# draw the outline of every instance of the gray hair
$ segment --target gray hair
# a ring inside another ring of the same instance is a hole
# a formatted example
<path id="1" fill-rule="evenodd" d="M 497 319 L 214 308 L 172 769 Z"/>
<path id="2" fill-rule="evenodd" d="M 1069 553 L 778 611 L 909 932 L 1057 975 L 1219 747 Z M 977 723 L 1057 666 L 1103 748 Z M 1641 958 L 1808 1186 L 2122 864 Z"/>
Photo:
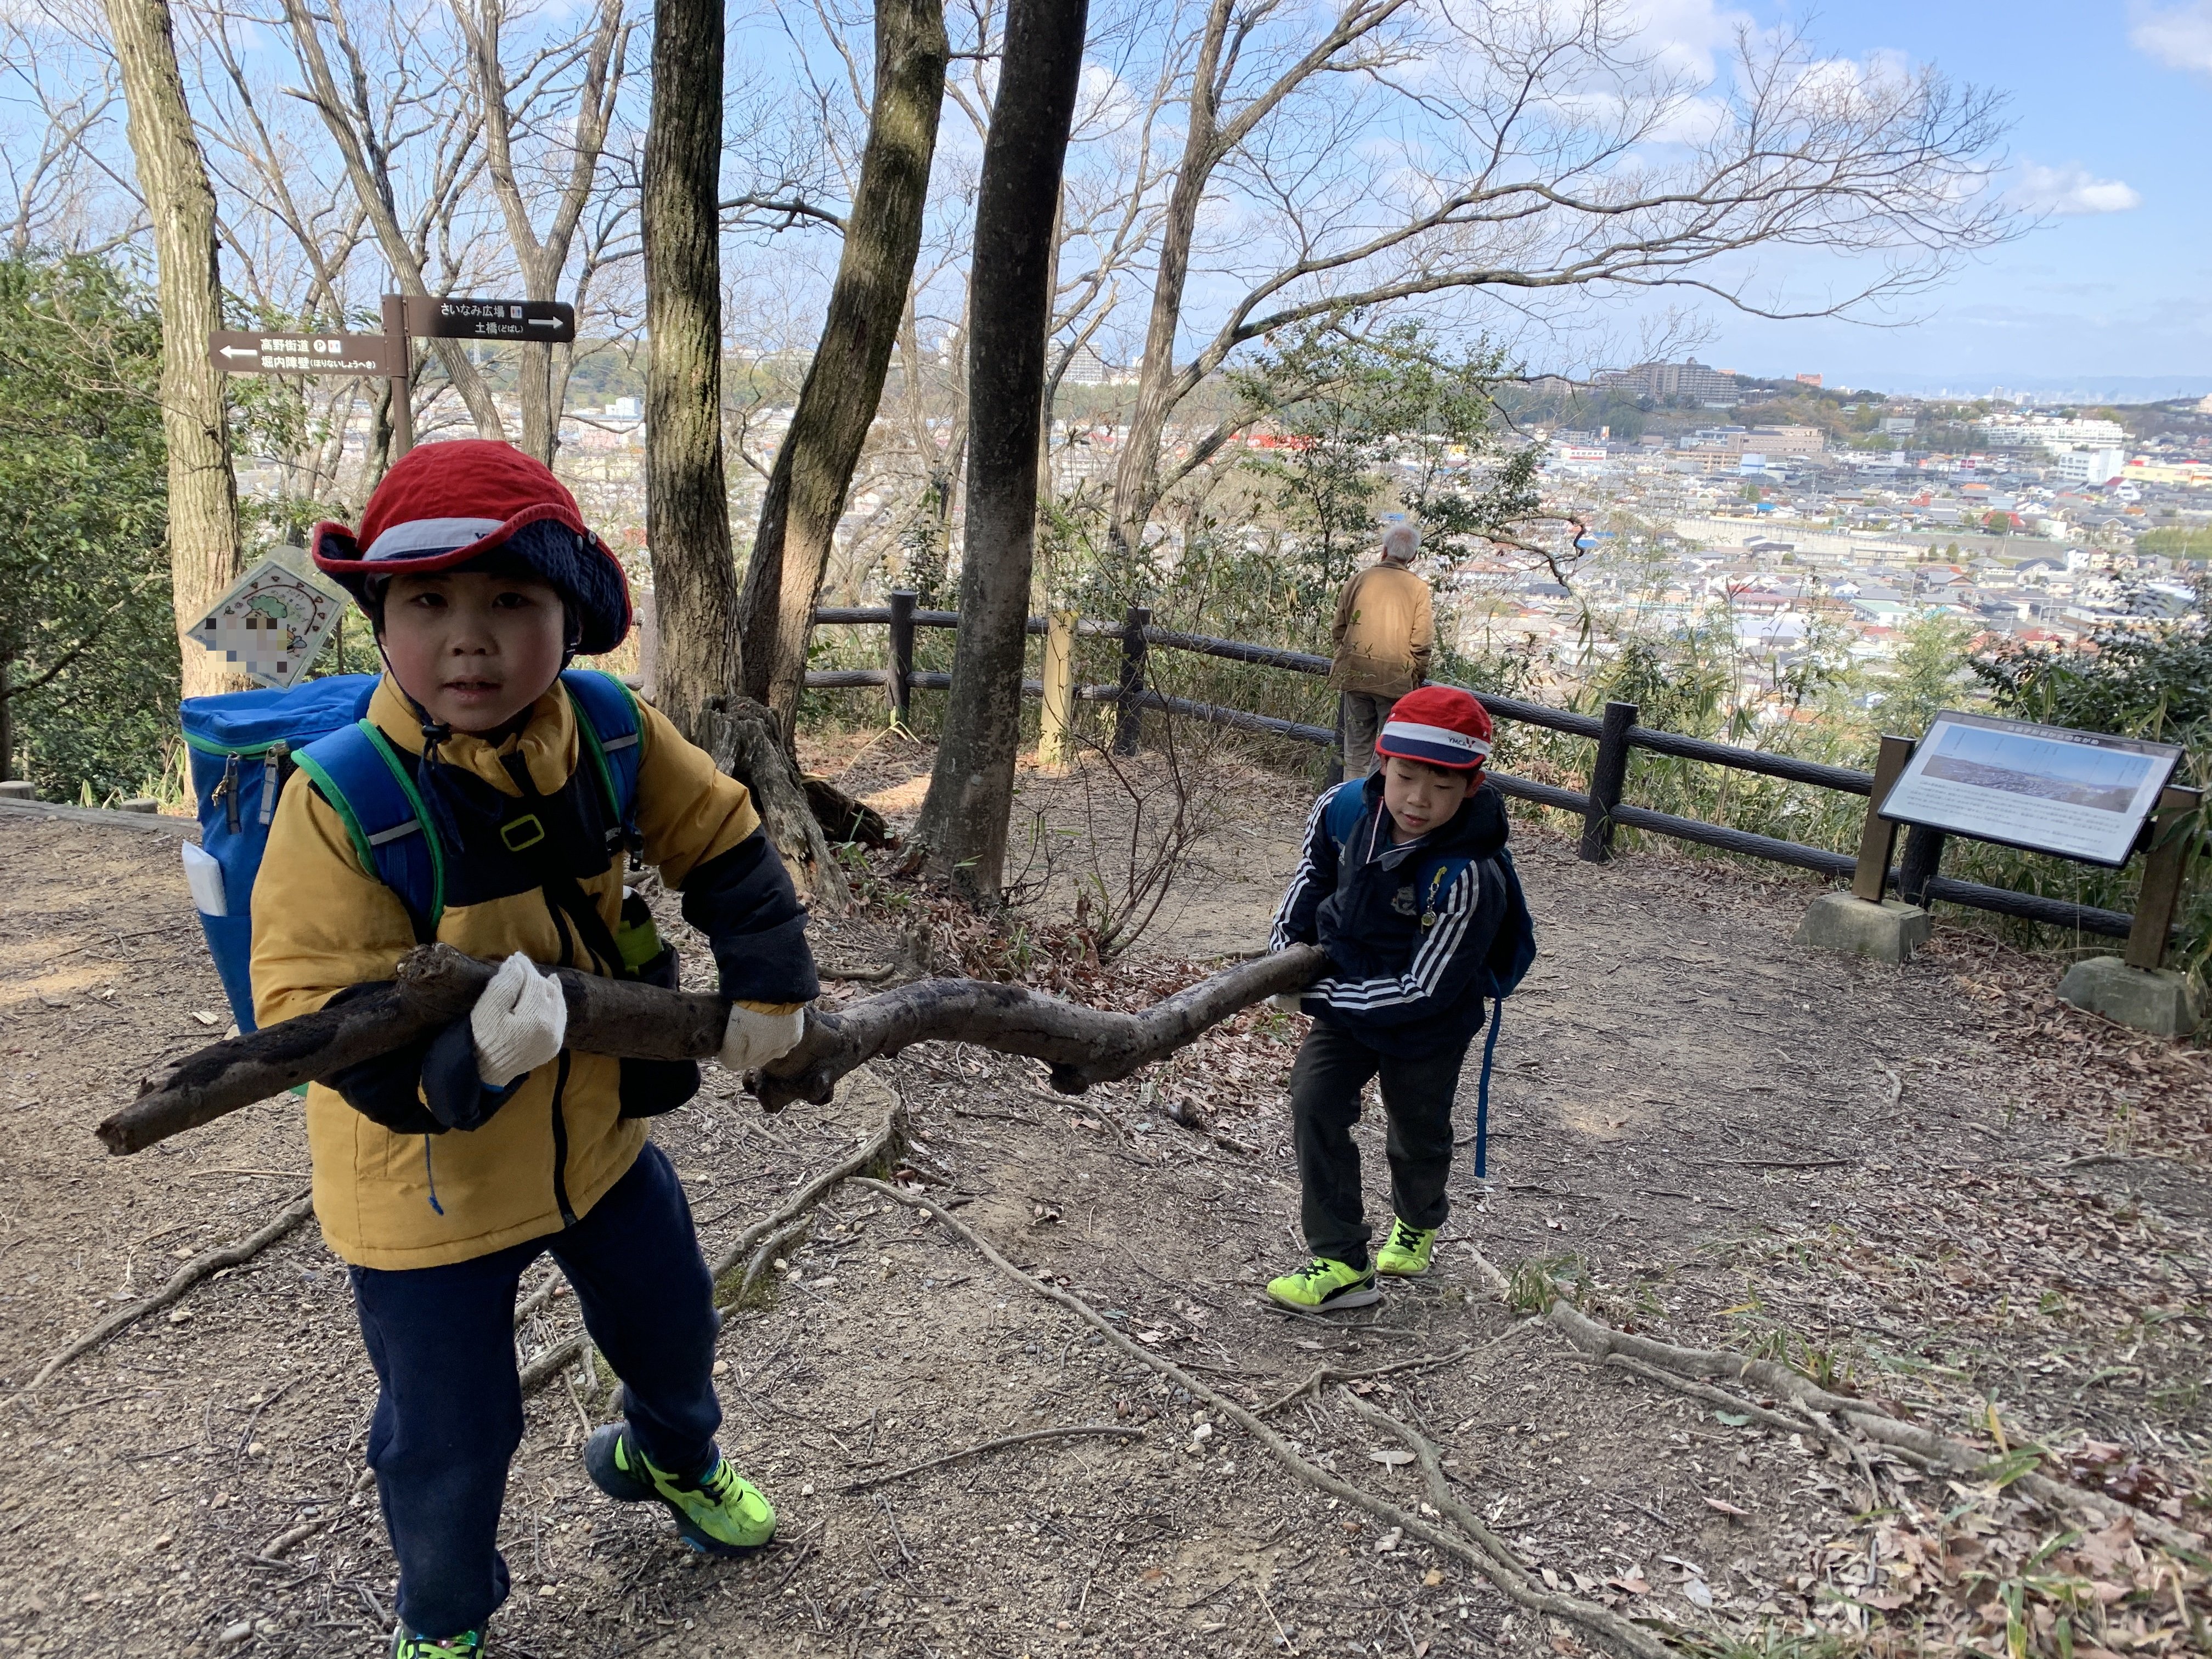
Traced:
<path id="1" fill-rule="evenodd" d="M 1420 539 L 1418 529 L 1409 523 L 1395 523 L 1384 532 L 1382 544 L 1382 557 L 1401 562 L 1410 562 L 1419 550 Z"/>

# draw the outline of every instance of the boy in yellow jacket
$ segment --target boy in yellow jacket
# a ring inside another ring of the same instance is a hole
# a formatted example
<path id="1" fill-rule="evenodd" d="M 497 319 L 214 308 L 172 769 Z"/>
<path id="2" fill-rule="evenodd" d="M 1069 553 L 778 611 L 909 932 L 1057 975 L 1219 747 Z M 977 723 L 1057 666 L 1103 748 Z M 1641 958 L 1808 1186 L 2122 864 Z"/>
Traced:
<path id="1" fill-rule="evenodd" d="M 468 1017 L 412 1046 L 312 1086 L 306 1103 L 316 1209 L 327 1243 L 349 1263 L 360 1322 L 380 1387 L 367 1450 L 400 1571 L 393 1651 L 401 1659 L 476 1659 L 509 1577 L 495 1541 L 507 1469 L 524 1422 L 511 1324 L 520 1276 L 548 1253 L 573 1284 L 590 1335 L 625 1383 L 625 1422 L 599 1430 L 584 1451 L 591 1477 L 614 1498 L 665 1504 L 694 1548 L 728 1554 L 767 1542 L 775 1512 L 716 1449 L 711 1285 L 681 1187 L 641 1121 L 696 1091 L 697 1068 L 570 1052 L 562 995 L 538 963 L 623 976 L 625 829 L 560 672 L 574 655 L 610 650 L 630 626 L 623 570 L 548 469 L 505 444 L 465 440 L 418 447 L 391 470 L 365 507 L 360 529 L 318 526 L 315 562 L 352 590 L 374 623 L 386 668 L 368 711 L 393 765 L 407 773 L 422 823 L 401 832 L 434 837 L 443 867 L 441 902 L 426 916 L 380 878 L 345 806 L 304 766 L 284 787 L 253 893 L 252 977 L 258 1021 L 273 1024 L 390 981 L 401 956 L 431 938 L 502 965 Z M 731 1014 L 720 1062 L 754 1070 L 795 1045 L 817 984 L 797 896 L 747 795 L 655 710 L 639 707 L 634 836 L 711 945 Z M 673 983 L 672 951 L 642 975 Z"/>

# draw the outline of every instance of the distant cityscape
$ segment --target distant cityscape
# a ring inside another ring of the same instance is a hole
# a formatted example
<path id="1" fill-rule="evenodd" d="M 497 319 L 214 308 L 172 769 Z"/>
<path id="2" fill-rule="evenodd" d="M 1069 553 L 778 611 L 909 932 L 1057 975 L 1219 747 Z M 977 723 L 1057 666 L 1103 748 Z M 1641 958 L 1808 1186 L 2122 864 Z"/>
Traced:
<path id="1" fill-rule="evenodd" d="M 2095 412 L 1978 397 L 1970 401 L 1856 392 L 1807 372 L 1785 381 L 1758 380 L 1694 362 L 1642 364 L 1579 381 L 1541 376 L 1525 383 L 1514 441 L 1538 444 L 1547 509 L 1584 526 L 1568 587 L 1522 555 L 1488 549 L 1435 550 L 1425 562 L 1467 653 L 1518 647 L 1565 659 L 1613 648 L 1589 623 L 1599 615 L 1612 635 L 1727 624 L 1737 645 L 1738 705 L 1784 719 L 1771 688 L 1816 648 L 1881 663 L 1921 618 L 1948 616 L 1981 636 L 2043 649 L 2069 647 L 2099 628 L 2191 603 L 2212 551 L 2212 397 Z M 559 466 L 644 577 L 642 408 L 626 394 L 565 416 Z M 1111 479 L 1121 429 L 1110 419 L 1059 423 L 1051 462 L 1059 489 Z M 749 514 L 792 411 L 772 405 L 749 412 L 743 434 L 754 469 L 732 468 L 732 513 Z M 872 479 L 863 470 L 841 527 L 841 544 L 880 531 L 903 496 L 896 477 Z M 896 573 L 873 567 L 850 571 L 836 603 L 854 602 Z M 1075 366 L 1085 390 L 1126 385 L 1125 371 L 1087 358 Z M 1807 410 L 1816 421 L 1737 422 L 1740 409 Z M 283 479 L 267 467 L 241 474 L 248 493 L 280 494 Z M 1611 408 L 1635 433 L 1565 423 Z M 1274 440 L 1257 428 L 1229 446 L 1265 450 Z M 1497 465 L 1492 455 L 1452 458 L 1470 472 Z M 347 434 L 349 450 L 366 444 L 366 420 Z M 1171 453 L 1194 435 L 1170 429 Z"/>

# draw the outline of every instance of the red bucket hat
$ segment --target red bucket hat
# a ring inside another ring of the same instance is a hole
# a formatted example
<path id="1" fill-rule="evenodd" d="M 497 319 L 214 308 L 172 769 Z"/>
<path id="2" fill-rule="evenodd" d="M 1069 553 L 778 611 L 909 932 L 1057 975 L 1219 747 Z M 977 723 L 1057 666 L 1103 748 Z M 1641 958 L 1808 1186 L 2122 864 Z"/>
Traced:
<path id="1" fill-rule="evenodd" d="M 1481 768 L 1492 749 L 1492 723 L 1486 708 L 1474 695 L 1456 688 L 1432 685 L 1418 689 L 1396 701 L 1376 744 L 1376 752 L 1451 769 L 1472 770 Z"/>
<path id="2" fill-rule="evenodd" d="M 363 600 L 374 580 L 452 570 L 495 552 L 532 570 L 560 592 L 575 612 L 580 634 L 575 649 L 586 655 L 609 651 L 626 635 L 633 617 L 626 577 L 614 553 L 586 526 L 571 494 L 541 462 L 505 442 L 471 438 L 432 443 L 411 450 L 386 473 L 363 509 L 358 531 L 329 520 L 316 525 L 310 541 L 314 564 Z"/>

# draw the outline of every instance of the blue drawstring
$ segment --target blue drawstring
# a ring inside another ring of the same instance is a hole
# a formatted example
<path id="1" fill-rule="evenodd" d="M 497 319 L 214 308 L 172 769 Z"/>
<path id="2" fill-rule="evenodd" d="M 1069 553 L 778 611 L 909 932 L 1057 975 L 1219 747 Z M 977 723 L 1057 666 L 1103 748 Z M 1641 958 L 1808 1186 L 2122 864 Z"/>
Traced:
<path id="1" fill-rule="evenodd" d="M 1489 1097 L 1493 1060 L 1502 1010 L 1502 998 L 1493 996 L 1491 1006 L 1491 1017 L 1479 1082 L 1474 1170 L 1476 1179 L 1486 1177 L 1486 1127 Z"/>
<path id="2" fill-rule="evenodd" d="M 431 1138 L 429 1134 L 424 1133 L 426 1178 L 429 1188 L 428 1202 L 434 1212 L 442 1217 L 444 1212 L 435 1193 L 434 1168 L 432 1164 Z M 1477 1161 L 1480 1165 L 1480 1152 Z"/>

